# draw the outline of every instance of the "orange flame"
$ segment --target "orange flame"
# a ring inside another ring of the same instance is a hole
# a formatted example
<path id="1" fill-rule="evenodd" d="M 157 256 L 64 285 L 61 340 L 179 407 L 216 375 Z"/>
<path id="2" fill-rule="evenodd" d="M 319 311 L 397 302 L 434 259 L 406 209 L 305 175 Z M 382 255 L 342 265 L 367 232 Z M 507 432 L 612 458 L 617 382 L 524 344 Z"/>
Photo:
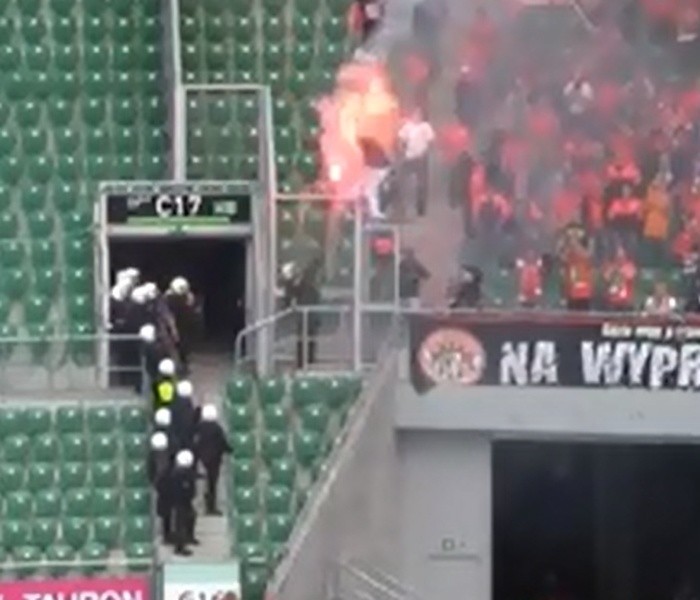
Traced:
<path id="1" fill-rule="evenodd" d="M 321 126 L 320 147 L 322 166 L 321 184 L 336 197 L 345 199 L 357 196 L 368 172 L 361 147 L 362 140 L 370 141 L 383 150 L 389 158 L 393 155 L 400 125 L 400 111 L 398 101 L 393 91 L 384 65 L 376 61 L 368 62 L 354 62 L 342 66 L 337 74 L 335 91 L 317 103 Z"/>

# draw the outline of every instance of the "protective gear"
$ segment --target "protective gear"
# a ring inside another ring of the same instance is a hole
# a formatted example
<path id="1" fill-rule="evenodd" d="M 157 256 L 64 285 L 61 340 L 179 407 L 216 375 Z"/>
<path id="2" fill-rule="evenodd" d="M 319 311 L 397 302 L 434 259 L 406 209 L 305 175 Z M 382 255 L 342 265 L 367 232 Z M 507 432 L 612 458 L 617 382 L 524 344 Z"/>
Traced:
<path id="1" fill-rule="evenodd" d="M 186 294 L 190 289 L 188 281 L 183 277 L 175 277 L 171 282 L 169 288 L 170 291 L 176 294 Z"/>
<path id="2" fill-rule="evenodd" d="M 158 431 L 151 436 L 150 444 L 151 442 L 151 449 L 157 451 L 165 451 L 168 447 L 168 440 L 167 436 L 164 432 Z M 156 413 L 161 413 L 162 417 L 162 411 L 166 411 L 168 415 L 167 420 L 169 421 L 170 418 L 168 409 L 161 409 Z M 156 414 L 156 422 L 158 425 L 158 414 Z"/>
<path id="3" fill-rule="evenodd" d="M 185 398 L 191 398 L 193 393 L 193 387 L 190 381 L 186 380 L 178 381 L 177 388 L 176 388 L 178 396 Z"/>
<path id="4" fill-rule="evenodd" d="M 175 364 L 173 360 L 169 358 L 165 358 L 159 363 L 158 368 L 159 374 L 165 377 L 173 377 L 175 374 Z"/>
<path id="5" fill-rule="evenodd" d="M 166 434 L 162 432 L 155 432 L 151 438 L 151 450 L 148 456 L 148 474 L 149 480 L 156 492 L 156 513 L 161 520 L 163 540 L 165 544 L 172 543 L 172 522 L 173 506 L 170 485 L 172 467 L 171 456 L 168 448 L 169 444 Z"/>
<path id="6" fill-rule="evenodd" d="M 156 284 L 152 282 L 148 282 L 143 285 L 144 293 L 146 301 L 150 301 L 155 300 L 158 296 L 159 292 L 158 288 Z"/>
<path id="7" fill-rule="evenodd" d="M 194 461 L 194 456 L 190 450 L 182 450 L 176 455 L 175 464 L 171 478 L 170 497 L 174 511 L 174 535 L 175 553 L 186 556 L 192 554 L 185 545 L 198 542 L 193 536 L 196 520 L 196 516 L 192 505 L 196 490 L 196 475 L 193 467 Z"/>
<path id="8" fill-rule="evenodd" d="M 290 280 L 295 276 L 296 267 L 293 262 L 288 262 L 283 264 L 280 270 L 281 277 L 286 280 Z"/>
<path id="9" fill-rule="evenodd" d="M 151 343 L 155 342 L 156 338 L 156 329 L 154 325 L 150 324 L 146 324 L 141 327 L 139 331 L 139 337 L 143 342 L 147 343 Z"/>
<path id="10" fill-rule="evenodd" d="M 111 299 L 115 301 L 122 302 L 128 298 L 129 294 L 129 286 L 124 282 L 120 282 L 118 281 L 116 285 L 112 287 L 110 294 Z"/>
<path id="11" fill-rule="evenodd" d="M 207 486 L 205 496 L 205 505 L 207 514 L 214 515 L 221 514 L 217 507 L 217 490 L 221 464 L 223 455 L 231 453 L 232 450 L 226 438 L 226 434 L 217 419 L 217 411 L 215 405 L 207 404 L 202 409 L 202 419 L 197 428 L 196 443 L 197 455 L 206 471 Z"/>
<path id="12" fill-rule="evenodd" d="M 209 422 L 216 421 L 218 417 L 218 412 L 216 406 L 212 404 L 207 404 L 202 407 L 201 416 L 202 421 Z"/>
<path id="13" fill-rule="evenodd" d="M 154 421 L 156 425 L 160 428 L 167 428 L 171 426 L 172 420 L 172 416 L 171 411 L 167 408 L 161 408 L 155 411 L 154 417 Z"/>
<path id="14" fill-rule="evenodd" d="M 147 299 L 146 295 L 146 291 L 142 285 L 133 289 L 131 293 L 131 300 L 136 304 L 141 305 L 145 304 Z"/>

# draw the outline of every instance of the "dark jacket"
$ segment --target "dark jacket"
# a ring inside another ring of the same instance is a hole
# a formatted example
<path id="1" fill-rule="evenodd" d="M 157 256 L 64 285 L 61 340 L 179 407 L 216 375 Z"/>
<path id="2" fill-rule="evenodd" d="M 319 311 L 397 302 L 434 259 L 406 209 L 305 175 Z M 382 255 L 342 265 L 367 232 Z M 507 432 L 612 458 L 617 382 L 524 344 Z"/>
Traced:
<path id="1" fill-rule="evenodd" d="M 220 424 L 215 421 L 201 421 L 198 426 L 196 440 L 196 453 L 198 458 L 205 467 L 219 465 L 224 454 L 229 454 L 232 450 L 226 438 L 226 434 Z"/>
<path id="2" fill-rule="evenodd" d="M 173 438 L 173 442 L 178 450 L 183 448 L 192 449 L 194 434 L 195 436 L 196 414 L 195 409 L 190 399 L 178 396 L 177 395 L 171 407 L 172 420 L 171 427 L 171 434 Z"/>
<path id="3" fill-rule="evenodd" d="M 191 507 L 196 491 L 196 476 L 193 468 L 183 468 L 175 465 L 172 470 L 170 481 L 170 499 L 174 507 Z"/>

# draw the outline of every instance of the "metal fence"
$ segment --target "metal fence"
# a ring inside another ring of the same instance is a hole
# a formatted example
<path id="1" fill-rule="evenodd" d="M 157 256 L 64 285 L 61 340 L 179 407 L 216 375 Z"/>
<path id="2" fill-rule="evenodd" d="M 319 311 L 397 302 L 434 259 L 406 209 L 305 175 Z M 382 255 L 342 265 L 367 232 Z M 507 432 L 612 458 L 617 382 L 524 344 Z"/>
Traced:
<path id="1" fill-rule="evenodd" d="M 132 392 L 141 390 L 144 382 L 144 370 L 140 356 L 139 343 L 137 336 L 89 334 L 85 335 L 55 335 L 43 337 L 20 336 L 0 338 L 0 396 L 25 392 L 93 392 L 98 389 L 121 389 Z"/>

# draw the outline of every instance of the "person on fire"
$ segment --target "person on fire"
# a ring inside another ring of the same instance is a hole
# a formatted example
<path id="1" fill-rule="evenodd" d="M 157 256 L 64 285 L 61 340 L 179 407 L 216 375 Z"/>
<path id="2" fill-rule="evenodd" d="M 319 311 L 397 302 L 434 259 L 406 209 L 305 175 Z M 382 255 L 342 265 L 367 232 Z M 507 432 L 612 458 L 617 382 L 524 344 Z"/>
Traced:
<path id="1" fill-rule="evenodd" d="M 615 256 L 603 269 L 603 279 L 605 283 L 605 308 L 612 311 L 631 311 L 634 307 L 634 290 L 637 271 L 635 264 L 628 256 L 624 248 L 620 245 Z"/>
<path id="2" fill-rule="evenodd" d="M 194 295 L 191 291 L 189 283 L 184 277 L 176 277 L 171 282 L 168 290 L 165 295 L 165 299 L 174 320 L 175 327 L 178 333 L 177 348 L 183 372 L 186 376 L 189 371 L 189 359 L 196 329 L 197 319 L 197 308 Z"/>
<path id="3" fill-rule="evenodd" d="M 522 258 L 518 258 L 515 264 L 517 272 L 518 284 L 518 301 L 520 305 L 526 308 L 532 308 L 537 306 L 541 300 L 543 291 L 543 279 L 542 274 L 543 262 L 533 250 L 528 250 Z"/>
<path id="4" fill-rule="evenodd" d="M 172 465 L 172 460 L 168 437 L 163 431 L 157 431 L 151 437 L 150 443 L 151 447 L 148 459 L 148 474 L 150 482 L 156 494 L 156 513 L 161 521 L 163 543 L 168 544 L 173 543 L 172 528 L 172 517 L 173 507 L 169 487 Z"/>
<path id="5" fill-rule="evenodd" d="M 199 544 L 194 535 L 196 523 L 196 515 L 193 505 L 196 489 L 196 475 L 194 467 L 194 453 L 188 449 L 182 449 L 175 455 L 175 462 L 169 482 L 169 497 L 173 507 L 174 527 L 174 534 L 173 538 L 175 555 L 189 556 L 193 553 L 186 546 Z"/>
<path id="6" fill-rule="evenodd" d="M 198 459 L 204 467 L 206 474 L 205 508 L 208 515 L 222 515 L 217 506 L 217 491 L 222 459 L 224 454 L 229 454 L 233 451 L 226 438 L 226 434 L 218 420 L 217 408 L 212 404 L 207 404 L 202 407 L 201 414 L 201 419 L 197 427 L 195 442 L 195 451 Z"/>
<path id="7" fill-rule="evenodd" d="M 321 299 L 317 281 L 322 262 L 322 257 L 316 257 L 302 270 L 293 262 L 285 263 L 281 269 L 281 289 L 282 303 L 285 308 L 293 306 L 307 307 L 319 304 Z M 297 325 L 297 366 L 301 368 L 316 361 L 316 338 L 320 324 L 318 315 L 312 312 L 307 312 L 306 316 L 299 314 Z"/>

